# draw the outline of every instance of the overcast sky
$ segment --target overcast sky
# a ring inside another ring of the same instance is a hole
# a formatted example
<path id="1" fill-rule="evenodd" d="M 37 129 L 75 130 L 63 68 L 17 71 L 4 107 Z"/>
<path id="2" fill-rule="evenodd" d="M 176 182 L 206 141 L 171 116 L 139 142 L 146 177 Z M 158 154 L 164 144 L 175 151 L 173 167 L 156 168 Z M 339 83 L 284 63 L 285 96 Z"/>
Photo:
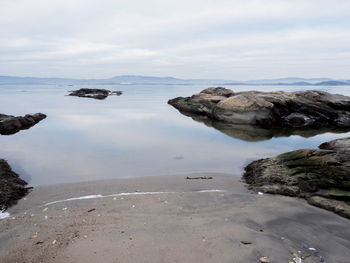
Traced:
<path id="1" fill-rule="evenodd" d="M 0 0 L 0 75 L 51 77 L 102 78 L 126 74 L 138 75 L 171 76 L 183 78 L 218 78 L 242 80 L 293 76 L 306 77 L 329 77 L 341 79 L 350 79 L 350 0 L 190 0 L 20 0 Z"/>

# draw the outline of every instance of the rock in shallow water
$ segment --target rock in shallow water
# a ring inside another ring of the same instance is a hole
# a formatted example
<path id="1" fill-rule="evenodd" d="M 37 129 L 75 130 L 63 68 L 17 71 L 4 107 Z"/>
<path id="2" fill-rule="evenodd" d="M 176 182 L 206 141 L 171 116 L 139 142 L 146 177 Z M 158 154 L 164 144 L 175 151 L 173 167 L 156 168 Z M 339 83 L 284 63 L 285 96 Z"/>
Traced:
<path id="1" fill-rule="evenodd" d="M 183 112 L 187 112 L 206 116 L 212 119 L 233 124 L 244 124 L 257 125 L 265 128 L 282 127 L 314 127 L 327 126 L 350 127 L 350 97 L 319 91 L 279 92 L 266 92 L 254 91 L 240 92 L 236 93 L 231 90 L 220 87 L 215 88 L 208 88 L 190 97 L 179 97 L 168 101 L 168 103 Z"/>
<path id="2" fill-rule="evenodd" d="M 17 175 L 11 168 L 5 160 L 0 159 L 0 210 L 5 209 L 14 204 L 21 198 L 27 194 L 30 188 L 24 186 L 28 184 Z"/>
<path id="3" fill-rule="evenodd" d="M 320 145 L 319 149 L 303 149 L 282 154 L 272 158 L 262 159 L 251 163 L 245 168 L 244 179 L 249 184 L 249 188 L 267 193 L 301 197 L 306 198 L 310 204 L 329 210 L 350 219 L 350 138 L 343 138 L 324 143 Z"/>
<path id="4" fill-rule="evenodd" d="M 21 130 L 30 128 L 40 121 L 46 118 L 46 115 L 41 113 L 37 113 L 35 114 L 28 114 L 24 116 L 19 116 L 15 117 L 10 115 L 0 114 L 0 134 L 3 135 L 8 135 L 16 133 Z"/>
<path id="5" fill-rule="evenodd" d="M 94 89 L 84 88 L 77 90 L 73 91 L 68 95 L 70 96 L 74 96 L 92 98 L 101 100 L 106 98 L 110 95 L 115 95 L 119 96 L 122 95 L 122 91 L 112 91 L 104 89 Z"/>

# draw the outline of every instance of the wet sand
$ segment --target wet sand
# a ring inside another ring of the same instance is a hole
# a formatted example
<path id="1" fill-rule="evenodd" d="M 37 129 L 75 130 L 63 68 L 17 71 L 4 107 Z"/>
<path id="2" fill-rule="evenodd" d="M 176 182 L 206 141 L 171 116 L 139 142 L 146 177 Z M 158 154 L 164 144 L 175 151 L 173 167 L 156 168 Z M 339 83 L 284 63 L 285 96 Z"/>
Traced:
<path id="1" fill-rule="evenodd" d="M 302 262 L 319 262 L 342 263 L 349 262 L 350 248 L 350 221 L 324 210 L 309 205 L 303 200 L 281 196 L 255 194 L 248 191 L 243 183 L 237 180 L 237 176 L 213 174 L 201 174 L 201 176 L 213 176 L 212 180 L 185 180 L 186 175 L 112 180 L 74 184 L 37 187 L 24 199 L 9 210 L 11 217 L 0 220 L 0 262 L 48 262 L 52 263 L 83 262 L 123 263 L 134 262 L 222 262 L 241 263 L 258 262 L 261 257 L 266 256 L 273 262 L 293 262 L 293 257 L 306 257 Z"/>

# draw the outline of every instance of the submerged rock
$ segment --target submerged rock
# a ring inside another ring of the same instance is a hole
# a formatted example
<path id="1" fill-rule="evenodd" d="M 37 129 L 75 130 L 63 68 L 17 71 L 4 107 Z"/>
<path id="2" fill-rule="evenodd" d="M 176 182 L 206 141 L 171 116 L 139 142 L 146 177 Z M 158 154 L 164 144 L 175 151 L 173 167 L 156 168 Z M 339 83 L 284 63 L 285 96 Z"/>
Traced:
<path id="1" fill-rule="evenodd" d="M 104 89 L 97 89 L 81 88 L 83 89 L 76 90 L 71 92 L 69 95 L 70 96 L 86 97 L 89 98 L 99 99 L 101 100 L 106 98 L 110 95 L 115 95 L 119 96 L 122 95 L 122 91 L 112 91 Z"/>
<path id="2" fill-rule="evenodd" d="M 19 116 L 15 117 L 10 115 L 0 114 L 0 134 L 3 135 L 8 135 L 16 133 L 21 130 L 30 128 L 40 121 L 46 118 L 46 115 L 41 113 L 37 113 L 35 114 L 28 114 L 24 116 Z"/>
<path id="3" fill-rule="evenodd" d="M 0 158 L 0 210 L 5 209 L 14 204 L 21 198 L 27 194 L 30 188 L 26 187 L 27 183 L 19 177 L 19 175 L 14 172 L 6 161 Z"/>
<path id="4" fill-rule="evenodd" d="M 285 153 L 272 158 L 263 159 L 252 162 L 245 168 L 244 179 L 248 184 L 250 189 L 267 193 L 301 197 L 306 199 L 310 204 L 332 211 L 342 216 L 350 219 L 350 137 L 335 140 L 321 144 L 318 149 L 303 149 Z"/>
<path id="5" fill-rule="evenodd" d="M 297 128 L 308 127 L 333 126 L 342 127 L 350 127 L 350 97 L 319 91 L 310 91 L 288 92 L 281 91 L 275 92 L 262 92 L 258 91 L 236 92 L 220 87 L 206 89 L 190 97 L 178 97 L 167 102 L 182 112 L 208 116 L 210 119 L 233 124 L 246 124 L 255 125 L 266 128 L 287 127 Z"/>

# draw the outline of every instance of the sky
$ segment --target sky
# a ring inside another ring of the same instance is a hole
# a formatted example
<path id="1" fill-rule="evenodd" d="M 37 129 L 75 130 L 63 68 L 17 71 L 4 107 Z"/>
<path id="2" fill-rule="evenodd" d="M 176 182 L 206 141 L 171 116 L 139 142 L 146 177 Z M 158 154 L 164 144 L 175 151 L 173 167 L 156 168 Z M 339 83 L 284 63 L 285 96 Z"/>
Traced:
<path id="1" fill-rule="evenodd" d="M 197 78 L 243 80 L 286 77 L 328 77 L 338 79 L 350 79 L 350 0 L 175 0 L 21 0 L 0 0 L 0 75 L 19 76 L 84 78 L 107 78 L 119 75 L 136 75 L 169 76 L 184 78 Z"/>

